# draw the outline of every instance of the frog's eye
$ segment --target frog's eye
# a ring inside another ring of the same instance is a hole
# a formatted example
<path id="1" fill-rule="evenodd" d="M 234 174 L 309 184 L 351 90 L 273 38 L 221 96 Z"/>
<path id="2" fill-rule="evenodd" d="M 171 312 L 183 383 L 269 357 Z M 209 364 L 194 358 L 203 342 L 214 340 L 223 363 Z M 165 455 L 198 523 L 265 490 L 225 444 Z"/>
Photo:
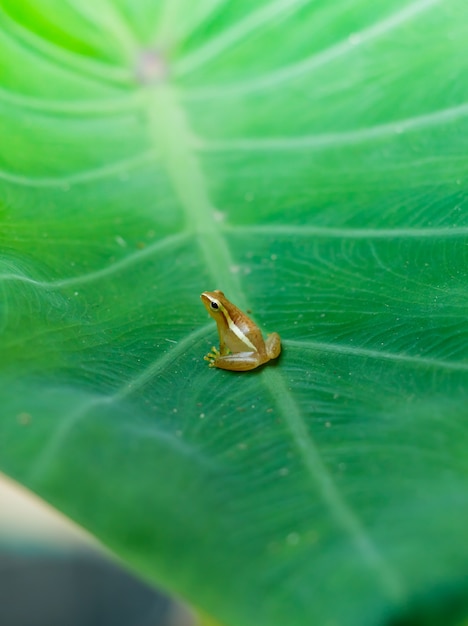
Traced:
<path id="1" fill-rule="evenodd" d="M 217 302 L 215 301 L 211 301 L 210 305 L 212 310 L 218 310 L 219 308 L 219 306 Z"/>

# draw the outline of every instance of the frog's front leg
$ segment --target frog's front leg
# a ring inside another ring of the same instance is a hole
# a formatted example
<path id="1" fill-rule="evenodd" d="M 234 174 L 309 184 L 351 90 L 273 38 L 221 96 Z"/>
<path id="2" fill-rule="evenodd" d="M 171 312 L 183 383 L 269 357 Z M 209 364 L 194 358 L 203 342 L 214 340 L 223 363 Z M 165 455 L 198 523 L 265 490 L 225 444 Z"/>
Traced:
<path id="1" fill-rule="evenodd" d="M 245 371 L 254 369 L 268 360 L 268 358 L 262 358 L 258 352 L 244 352 L 234 353 L 222 356 L 216 349 L 218 356 L 213 355 L 213 349 L 205 359 L 210 361 L 209 366 L 234 371 Z"/>
<path id="2" fill-rule="evenodd" d="M 215 365 L 214 364 L 217 359 L 221 357 L 220 351 L 219 351 L 214 345 L 208 354 L 204 356 L 204 360 L 208 361 L 209 365 L 209 367 L 214 367 Z"/>
<path id="3" fill-rule="evenodd" d="M 226 345 L 223 341 L 220 341 L 220 347 L 219 351 L 214 345 L 211 350 L 208 354 L 204 356 L 204 360 L 208 361 L 210 367 L 216 367 L 215 363 L 219 358 L 223 358 L 224 356 L 229 354 L 229 351 Z"/>

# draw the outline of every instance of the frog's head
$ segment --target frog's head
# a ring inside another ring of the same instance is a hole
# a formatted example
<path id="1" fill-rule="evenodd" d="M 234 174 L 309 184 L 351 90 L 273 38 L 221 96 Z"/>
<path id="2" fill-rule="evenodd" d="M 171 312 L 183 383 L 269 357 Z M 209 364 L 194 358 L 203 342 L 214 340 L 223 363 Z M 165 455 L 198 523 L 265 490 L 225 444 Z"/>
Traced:
<path id="1" fill-rule="evenodd" d="M 219 290 L 215 290 L 211 292 L 203 292 L 200 296 L 205 307 L 210 315 L 216 320 L 220 318 L 220 314 L 222 315 L 225 310 L 224 302 L 225 300 L 224 293 Z"/>

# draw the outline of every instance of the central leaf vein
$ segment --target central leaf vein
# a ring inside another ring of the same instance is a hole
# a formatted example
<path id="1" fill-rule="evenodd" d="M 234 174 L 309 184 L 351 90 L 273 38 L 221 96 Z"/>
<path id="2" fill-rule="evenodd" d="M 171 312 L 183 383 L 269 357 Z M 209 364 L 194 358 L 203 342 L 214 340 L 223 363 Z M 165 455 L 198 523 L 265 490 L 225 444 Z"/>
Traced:
<path id="1" fill-rule="evenodd" d="M 193 234 L 202 253 L 203 258 L 217 287 L 225 288 L 235 295 L 242 306 L 247 306 L 237 277 L 230 269 L 234 264 L 220 226 L 216 221 L 201 168 L 192 147 L 192 135 L 187 119 L 174 90 L 165 85 L 154 87 L 147 92 L 147 112 L 151 137 L 159 149 L 169 177 L 185 214 L 187 230 Z M 367 566 L 376 573 L 383 589 L 395 601 L 400 600 L 402 596 L 401 586 L 397 577 L 379 553 L 357 517 L 341 495 L 331 475 L 322 460 L 319 452 L 306 426 L 302 415 L 281 374 L 272 369 L 262 372 L 262 379 L 270 395 L 274 398 L 283 417 L 314 488 L 318 490 L 339 526 L 351 539 Z"/>

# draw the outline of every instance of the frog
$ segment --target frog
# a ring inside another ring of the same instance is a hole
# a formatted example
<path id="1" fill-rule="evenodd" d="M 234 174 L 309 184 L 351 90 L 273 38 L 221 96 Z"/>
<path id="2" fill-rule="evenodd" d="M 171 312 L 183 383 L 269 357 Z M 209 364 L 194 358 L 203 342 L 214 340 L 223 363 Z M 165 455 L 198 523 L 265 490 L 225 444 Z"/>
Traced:
<path id="1" fill-rule="evenodd" d="M 246 371 L 254 369 L 272 360 L 277 359 L 281 352 L 281 339 L 277 332 L 270 333 L 265 341 L 260 329 L 250 317 L 227 299 L 223 292 L 219 290 L 203 292 L 200 297 L 209 315 L 216 321 L 220 344 L 219 351 L 215 346 L 204 358 L 211 367 L 234 371 Z"/>

